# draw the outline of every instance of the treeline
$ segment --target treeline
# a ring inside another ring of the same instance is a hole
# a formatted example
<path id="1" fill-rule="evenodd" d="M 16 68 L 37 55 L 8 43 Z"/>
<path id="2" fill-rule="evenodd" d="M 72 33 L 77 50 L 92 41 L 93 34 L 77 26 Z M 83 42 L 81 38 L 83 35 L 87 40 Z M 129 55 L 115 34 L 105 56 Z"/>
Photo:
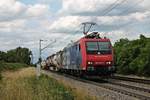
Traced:
<path id="1" fill-rule="evenodd" d="M 21 63 L 28 64 L 29 66 L 31 59 L 31 57 L 29 57 L 33 54 L 32 53 L 28 48 L 24 48 L 18 47 L 18 48 L 10 50 L 6 52 L 0 51 L 0 61 L 11 63 Z"/>
<path id="2" fill-rule="evenodd" d="M 150 38 L 145 37 L 144 35 L 140 35 L 140 39 L 134 40 L 131 41 L 126 38 L 127 39 L 121 39 L 114 44 L 115 58 L 115 65 L 117 68 L 117 72 L 123 74 L 131 74 L 143 76 L 150 76 Z"/>
<path id="3" fill-rule="evenodd" d="M 16 70 L 20 68 L 27 67 L 30 63 L 31 65 L 30 61 L 31 63 L 31 57 L 29 57 L 33 54 L 32 53 L 28 48 L 24 48 L 18 47 L 18 48 L 10 50 L 6 52 L 0 51 L 0 79 L 2 78 L 1 73 L 1 71 L 8 70 Z"/>

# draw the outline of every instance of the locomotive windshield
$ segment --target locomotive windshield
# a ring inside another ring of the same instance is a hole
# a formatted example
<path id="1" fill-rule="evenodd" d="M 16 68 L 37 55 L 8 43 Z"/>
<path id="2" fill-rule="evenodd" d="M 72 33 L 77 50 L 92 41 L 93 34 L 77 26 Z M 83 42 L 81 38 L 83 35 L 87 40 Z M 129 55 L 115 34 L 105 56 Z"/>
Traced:
<path id="1" fill-rule="evenodd" d="M 111 54 L 111 50 L 110 45 L 111 45 L 110 42 L 86 42 L 87 52 L 89 54 Z"/>
<path id="2" fill-rule="evenodd" d="M 98 45 L 97 42 L 87 42 L 87 50 L 90 51 L 98 51 L 99 47 L 98 49 Z"/>

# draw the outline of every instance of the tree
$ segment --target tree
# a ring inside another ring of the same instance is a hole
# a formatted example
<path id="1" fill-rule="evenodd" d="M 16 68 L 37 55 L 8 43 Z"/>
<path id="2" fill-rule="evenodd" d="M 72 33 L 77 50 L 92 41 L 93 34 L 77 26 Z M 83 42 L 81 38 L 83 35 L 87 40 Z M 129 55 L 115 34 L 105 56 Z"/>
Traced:
<path id="1" fill-rule="evenodd" d="M 7 51 L 7 53 L 3 52 L 0 52 L 0 60 L 2 60 L 6 62 L 15 62 L 13 63 L 17 62 L 21 63 L 30 64 L 31 59 L 30 56 L 32 53 L 28 48 L 24 48 L 18 47 L 18 48 Z"/>
<path id="2" fill-rule="evenodd" d="M 0 61 L 6 61 L 6 53 L 2 51 L 0 51 Z"/>
<path id="3" fill-rule="evenodd" d="M 120 39 L 120 41 L 118 41 L 114 44 L 115 56 L 115 64 L 117 67 L 119 73 L 126 74 L 134 74 L 139 75 L 150 76 L 150 66 L 149 68 L 150 64 L 150 38 L 148 38 L 141 34 L 140 37 L 140 39 L 130 41 L 127 39 Z"/>

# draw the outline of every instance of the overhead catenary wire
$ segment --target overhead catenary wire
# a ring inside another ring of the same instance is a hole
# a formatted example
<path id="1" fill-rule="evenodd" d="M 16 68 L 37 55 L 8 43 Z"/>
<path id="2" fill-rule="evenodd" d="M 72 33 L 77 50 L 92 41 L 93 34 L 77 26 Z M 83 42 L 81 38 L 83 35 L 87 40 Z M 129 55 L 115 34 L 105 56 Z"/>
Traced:
<path id="1" fill-rule="evenodd" d="M 139 1 L 135 3 L 131 6 L 133 7 L 128 7 L 127 9 L 124 9 L 124 11 L 119 13 L 118 15 L 120 15 L 118 16 L 122 15 L 130 10 L 131 10 L 131 8 L 133 9 L 134 8 L 140 3 L 144 2 L 144 0 L 137 0 Z"/>
<path id="2" fill-rule="evenodd" d="M 108 6 L 107 8 L 103 10 L 103 13 L 108 11 L 110 9 L 115 5 L 117 5 L 115 4 L 121 0 L 117 0 L 115 1 Z"/>
<path id="3" fill-rule="evenodd" d="M 106 10 L 106 12 L 104 9 L 102 16 L 104 16 L 111 12 L 112 10 L 121 5 L 128 0 L 123 0 L 119 1 L 121 0 L 117 0 L 109 6 Z"/>
<path id="4" fill-rule="evenodd" d="M 108 14 L 114 9 L 126 2 L 128 0 L 117 0 L 115 1 L 107 7 L 107 8 L 102 11 L 104 13 L 100 16 L 106 16 Z M 96 26 L 101 26 L 97 24 L 96 24 Z M 101 25 L 102 25 L 102 24 L 101 23 Z"/>
<path id="5" fill-rule="evenodd" d="M 138 4 L 143 2 L 145 0 L 139 0 L 138 2 L 134 3 L 134 5 L 133 6 L 128 8 L 122 12 L 116 15 L 118 16 L 122 15 L 122 14 L 127 12 L 128 11 L 132 8 L 136 7 L 137 4 L 138 6 Z M 118 26 L 118 24 L 116 30 L 117 28 L 117 30 L 121 28 L 126 27 L 128 25 L 133 24 L 133 22 L 129 22 L 127 23 L 126 23 L 122 25 Z M 99 26 L 103 24 L 101 24 L 97 25 L 99 24 L 96 25 Z M 128 0 L 126 0 L 126 1 L 127 1 Z M 107 14 L 108 14 L 108 13 L 107 12 Z M 114 26 L 114 28 L 115 28 L 115 27 Z"/>
<path id="6" fill-rule="evenodd" d="M 109 5 L 103 12 L 104 12 L 103 16 L 107 14 L 112 11 L 112 10 L 126 1 L 128 0 L 123 0 L 119 1 L 121 0 L 116 0 L 116 1 Z M 79 32 L 79 30 L 78 30 L 74 32 L 75 34 Z M 81 25 L 81 24 L 80 23 L 80 25 Z"/>
<path id="7" fill-rule="evenodd" d="M 112 11 L 112 10 L 126 1 L 128 0 L 123 0 L 119 1 L 121 0 L 116 0 L 116 1 L 109 5 L 103 12 L 104 12 L 103 15 L 103 16 L 107 14 Z M 78 30 L 73 33 L 75 34 L 79 32 L 81 31 Z M 81 24 L 80 23 L 80 25 L 81 25 Z"/>
<path id="8" fill-rule="evenodd" d="M 123 12 L 118 15 L 121 15 L 126 12 L 130 10 L 132 8 L 136 7 L 136 5 L 138 5 L 140 3 L 144 2 L 144 0 L 139 0 L 139 1 L 135 3 L 132 7 L 128 8 Z M 120 29 L 128 26 L 134 24 L 133 20 L 132 22 L 129 22 L 117 27 L 117 29 Z M 139 23 L 137 22 L 136 22 L 134 23 Z M 134 7 L 134 5 L 135 5 L 135 6 Z"/>
<path id="9" fill-rule="evenodd" d="M 121 5 L 126 1 L 128 0 L 116 0 L 115 2 L 111 4 L 103 11 L 102 15 L 105 16 L 108 14 L 114 9 Z M 67 37 L 63 39 L 63 41 L 66 40 L 68 40 L 69 37 L 69 39 L 75 37 L 77 35 L 79 35 L 77 34 L 81 31 L 79 30 L 83 27 L 80 27 L 80 29 L 72 33 L 73 35 Z M 61 43 L 62 42 L 61 38 L 60 41 L 57 42 Z M 81 24 L 80 23 L 80 25 L 81 25 Z M 91 27 L 92 27 L 92 26 L 91 25 Z M 45 48 L 44 47 L 44 49 L 45 49 Z"/>
<path id="10" fill-rule="evenodd" d="M 137 2 L 133 3 L 131 7 L 129 7 L 122 12 L 116 15 L 120 16 L 121 14 L 121 16 L 125 13 L 126 13 L 131 9 L 135 8 L 135 7 L 145 1 L 143 0 L 138 0 Z M 128 22 L 121 25 L 118 25 L 116 22 L 116 26 L 112 27 L 116 30 L 121 30 L 119 29 L 124 28 L 128 26 L 132 25 L 136 23 L 138 23 L 138 21 L 134 22 L 136 21 L 131 21 L 133 22 Z M 97 24 L 96 26 L 99 27 L 100 26 L 101 28 L 101 26 Z M 147 8 L 147 10 L 148 10 L 148 9 Z M 102 24 L 101 23 L 101 25 L 102 25 Z M 129 30 L 128 29 L 128 31 L 129 31 Z M 105 32 L 105 34 L 106 34 L 106 33 Z"/>
<path id="11" fill-rule="evenodd" d="M 107 7 L 100 12 L 104 12 L 100 15 L 102 16 L 106 16 L 108 14 L 114 9 L 118 6 L 122 4 L 126 1 L 128 0 L 123 0 L 119 1 L 121 0 L 117 0 L 112 3 Z M 96 25 L 98 25 L 97 23 Z"/>
<path id="12" fill-rule="evenodd" d="M 76 34 L 77 36 L 80 31 L 82 27 L 81 28 L 81 24 L 77 25 L 80 27 L 76 27 L 80 29 L 76 29 L 76 31 L 71 34 L 75 34 L 73 35 L 69 35 L 65 37 L 60 38 L 62 39 L 56 40 L 58 41 L 54 43 L 56 44 L 60 44 L 61 43 L 62 45 L 62 42 L 67 42 L 65 41 L 69 39 L 71 41 L 70 37 L 71 38 L 72 38 L 76 36 Z"/>
<path id="13" fill-rule="evenodd" d="M 102 16 L 106 16 L 108 14 L 113 10 L 127 1 L 128 0 L 117 0 L 111 4 L 105 9 L 104 8 Z M 74 35 L 68 36 L 62 40 L 70 38 L 75 37 L 76 34 L 77 35 L 78 32 L 79 34 L 80 30 L 78 30 L 73 33 Z M 63 41 L 61 40 L 62 41 L 57 41 L 59 42 Z M 81 27 L 80 28 L 81 30 Z"/>
<path id="14" fill-rule="evenodd" d="M 51 42 L 46 46 L 42 48 L 41 47 L 41 51 L 42 51 L 50 46 L 57 41 L 55 40 Z"/>

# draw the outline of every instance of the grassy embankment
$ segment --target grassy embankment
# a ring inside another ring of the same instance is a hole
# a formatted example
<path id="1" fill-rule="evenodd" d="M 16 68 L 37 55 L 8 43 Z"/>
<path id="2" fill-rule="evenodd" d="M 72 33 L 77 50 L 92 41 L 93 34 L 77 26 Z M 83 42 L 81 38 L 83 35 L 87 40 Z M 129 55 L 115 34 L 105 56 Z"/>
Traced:
<path id="1" fill-rule="evenodd" d="M 2 71 L 11 70 L 15 71 L 13 70 L 17 70 L 21 68 L 28 67 L 28 65 L 27 64 L 17 63 L 8 63 L 0 61 L 0 70 Z"/>
<path id="2" fill-rule="evenodd" d="M 17 70 L 21 68 L 27 67 L 28 65 L 20 63 L 8 63 L 1 61 L 0 62 L 0 80 L 2 77 L 1 72 L 5 71 L 9 71 L 7 70 L 12 71 L 13 71 Z"/>
<path id="3" fill-rule="evenodd" d="M 20 70 L 14 71 L 8 71 L 2 72 L 3 79 L 0 82 L 0 99 L 3 100 L 90 100 L 92 99 L 88 96 L 84 97 L 80 95 L 81 96 L 77 95 L 80 93 L 77 93 L 72 89 L 61 84 L 57 81 L 44 75 L 42 75 L 39 79 L 38 81 L 37 78 L 36 80 L 35 69 L 30 67 L 28 68 L 24 68 Z"/>

